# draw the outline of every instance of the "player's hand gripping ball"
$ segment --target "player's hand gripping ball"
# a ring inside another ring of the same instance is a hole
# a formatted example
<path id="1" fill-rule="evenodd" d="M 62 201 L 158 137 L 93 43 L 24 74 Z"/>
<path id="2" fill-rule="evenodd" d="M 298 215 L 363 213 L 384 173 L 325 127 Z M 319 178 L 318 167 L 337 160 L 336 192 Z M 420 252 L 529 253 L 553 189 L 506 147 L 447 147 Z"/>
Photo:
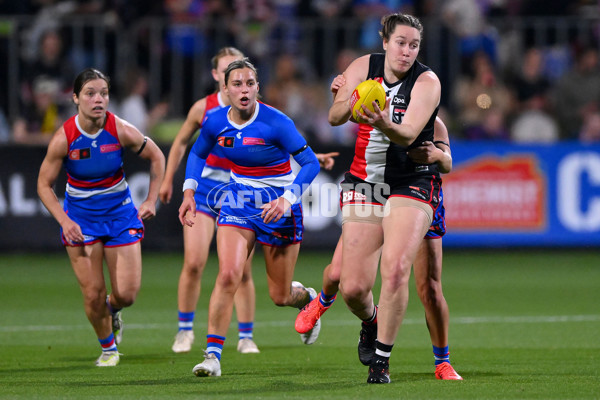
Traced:
<path id="1" fill-rule="evenodd" d="M 366 80 L 357 85 L 351 96 L 350 103 L 353 119 L 360 123 L 367 123 L 359 117 L 358 112 L 363 112 L 361 105 L 364 104 L 370 111 L 374 111 L 372 103 L 374 100 L 381 110 L 384 109 L 386 102 L 386 94 L 382 85 L 378 82 L 374 80 Z"/>

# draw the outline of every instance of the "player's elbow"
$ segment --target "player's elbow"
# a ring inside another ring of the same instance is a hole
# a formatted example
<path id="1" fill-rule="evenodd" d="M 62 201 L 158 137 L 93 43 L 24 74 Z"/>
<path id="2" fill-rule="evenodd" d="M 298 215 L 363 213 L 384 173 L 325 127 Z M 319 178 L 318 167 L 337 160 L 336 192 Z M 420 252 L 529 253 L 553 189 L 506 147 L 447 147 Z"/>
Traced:
<path id="1" fill-rule="evenodd" d="M 347 121 L 349 119 L 344 115 L 343 115 L 338 112 L 335 111 L 337 110 L 333 107 L 329 110 L 328 117 L 328 121 L 331 126 L 337 126 L 341 125 Z"/>
<path id="2" fill-rule="evenodd" d="M 328 121 L 331 126 L 338 126 L 342 124 L 343 122 L 340 120 L 329 114 Z"/>

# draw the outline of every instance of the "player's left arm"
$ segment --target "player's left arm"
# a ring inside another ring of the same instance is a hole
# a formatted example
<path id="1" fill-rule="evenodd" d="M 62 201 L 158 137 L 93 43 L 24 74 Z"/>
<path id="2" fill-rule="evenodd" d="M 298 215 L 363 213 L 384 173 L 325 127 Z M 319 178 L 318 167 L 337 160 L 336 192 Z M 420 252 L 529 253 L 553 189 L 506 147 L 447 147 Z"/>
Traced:
<path id="1" fill-rule="evenodd" d="M 138 211 L 138 215 L 142 220 L 153 218 L 156 214 L 156 207 L 160 186 L 164 177 L 165 171 L 165 158 L 162 151 L 151 138 L 144 135 L 134 126 L 126 121 L 116 117 L 116 121 L 117 131 L 121 144 L 135 152 L 140 157 L 150 161 L 150 178 L 147 198 L 144 201 L 139 207 Z"/>
<path id="2" fill-rule="evenodd" d="M 274 125 L 275 139 L 279 146 L 287 151 L 301 167 L 292 184 L 288 185 L 284 187 L 284 193 L 280 198 L 262 206 L 263 210 L 261 215 L 265 223 L 272 221 L 278 221 L 291 206 L 295 204 L 317 175 L 320 169 L 319 161 L 317 157 L 306 141 L 297 130 L 294 124 L 290 119 L 286 117 L 278 121 Z"/>
<path id="3" fill-rule="evenodd" d="M 401 125 L 393 122 L 390 117 L 390 99 L 387 100 L 384 110 L 379 110 L 377 107 L 373 113 L 366 109 L 365 113 L 368 118 L 367 122 L 381 131 L 393 142 L 405 147 L 411 145 L 425 127 L 431 116 L 439 104 L 441 96 L 441 86 L 438 78 L 432 71 L 428 71 L 421 74 L 417 79 L 411 93 L 411 97 L 409 105 L 402 119 Z"/>
<path id="4" fill-rule="evenodd" d="M 442 173 L 449 173 L 452 168 L 452 159 L 448 131 L 446 126 L 443 122 L 440 117 L 436 117 L 434 125 L 434 137 L 433 141 L 426 141 L 417 147 L 411 148 L 408 152 L 409 157 L 415 162 L 422 164 L 430 164 L 437 163 L 439 171 Z"/>

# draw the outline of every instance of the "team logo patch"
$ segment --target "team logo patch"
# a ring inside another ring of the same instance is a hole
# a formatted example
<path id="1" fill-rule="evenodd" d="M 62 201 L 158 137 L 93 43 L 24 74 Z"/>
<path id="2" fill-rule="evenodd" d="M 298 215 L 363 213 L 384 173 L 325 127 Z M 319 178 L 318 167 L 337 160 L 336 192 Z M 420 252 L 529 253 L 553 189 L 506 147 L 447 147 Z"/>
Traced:
<path id="1" fill-rule="evenodd" d="M 141 228 L 132 228 L 128 230 L 130 231 L 129 232 L 130 236 L 135 236 L 142 233 L 143 231 L 143 229 Z"/>
<path id="2" fill-rule="evenodd" d="M 91 153 L 90 148 L 85 148 L 83 149 L 75 149 L 69 152 L 69 159 L 73 160 L 88 159 L 91 157 Z"/>
<path id="3" fill-rule="evenodd" d="M 290 240 L 293 239 L 289 236 L 288 236 L 276 231 L 272 231 L 271 234 L 272 236 L 277 238 L 280 239 L 286 240 Z"/>
<path id="4" fill-rule="evenodd" d="M 400 124 L 402 121 L 402 119 L 406 111 L 406 109 L 395 106 L 394 108 L 393 106 L 393 112 L 392 119 L 394 123 L 396 123 Z"/>
<path id="5" fill-rule="evenodd" d="M 218 144 L 223 147 L 229 148 L 233 148 L 234 146 L 234 137 L 219 137 L 218 140 Z"/>
<path id="6" fill-rule="evenodd" d="M 112 152 L 120 150 L 121 146 L 118 144 L 106 144 L 100 146 L 100 152 L 103 153 Z"/>

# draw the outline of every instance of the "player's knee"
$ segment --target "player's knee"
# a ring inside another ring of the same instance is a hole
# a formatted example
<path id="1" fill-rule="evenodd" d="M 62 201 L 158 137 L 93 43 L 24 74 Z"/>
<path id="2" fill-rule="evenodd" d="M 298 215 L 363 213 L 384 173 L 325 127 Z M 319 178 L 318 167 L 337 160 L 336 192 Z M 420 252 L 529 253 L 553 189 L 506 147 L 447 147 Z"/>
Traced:
<path id="1" fill-rule="evenodd" d="M 355 281 L 351 282 L 344 282 L 344 284 L 340 286 L 340 290 L 344 299 L 348 302 L 353 302 L 353 301 L 362 299 L 370 293 L 371 288 L 367 287 L 363 282 Z"/>
<path id="2" fill-rule="evenodd" d="M 186 261 L 184 265 L 184 270 L 187 275 L 193 278 L 200 279 L 202 275 L 205 266 L 205 262 L 203 262 L 200 260 L 193 260 L 189 261 Z"/>
<path id="3" fill-rule="evenodd" d="M 382 259 L 381 271 L 382 281 L 384 281 L 386 286 L 396 288 L 407 286 L 410 278 L 411 267 L 412 263 L 407 260 L 398 259 L 396 260 L 390 260 L 384 263 Z"/>
<path id="4" fill-rule="evenodd" d="M 327 279 L 331 282 L 339 282 L 340 280 L 340 272 L 341 272 L 339 268 L 335 268 L 337 267 L 331 263 L 326 269 L 327 273 Z"/>
<path id="5" fill-rule="evenodd" d="M 242 275 L 241 282 L 244 283 L 248 283 L 252 281 L 252 275 L 250 271 L 244 271 L 244 273 Z"/>
<path id="6" fill-rule="evenodd" d="M 441 304 L 445 301 L 442 290 L 441 285 L 436 281 L 430 281 L 417 286 L 417 291 L 420 299 L 425 308 L 432 307 L 439 308 Z"/>
<path id="7" fill-rule="evenodd" d="M 291 302 L 291 294 L 278 291 L 276 292 L 270 292 L 270 297 L 273 302 L 276 306 L 281 307 L 288 306 Z"/>
<path id="8" fill-rule="evenodd" d="M 92 310 L 102 310 L 106 305 L 106 290 L 86 290 L 83 292 L 84 302 L 86 307 Z"/>
<path id="9" fill-rule="evenodd" d="M 134 304 L 135 301 L 137 296 L 137 290 L 132 290 L 134 291 L 130 291 L 127 293 L 121 293 L 117 294 L 113 293 L 113 297 L 114 296 L 116 301 L 120 307 L 125 308 L 123 307 L 128 307 Z"/>
<path id="10" fill-rule="evenodd" d="M 230 268 L 220 268 L 217 279 L 217 284 L 224 288 L 230 288 L 235 287 L 236 289 L 240 282 L 241 278 L 241 274 L 237 270 Z"/>

